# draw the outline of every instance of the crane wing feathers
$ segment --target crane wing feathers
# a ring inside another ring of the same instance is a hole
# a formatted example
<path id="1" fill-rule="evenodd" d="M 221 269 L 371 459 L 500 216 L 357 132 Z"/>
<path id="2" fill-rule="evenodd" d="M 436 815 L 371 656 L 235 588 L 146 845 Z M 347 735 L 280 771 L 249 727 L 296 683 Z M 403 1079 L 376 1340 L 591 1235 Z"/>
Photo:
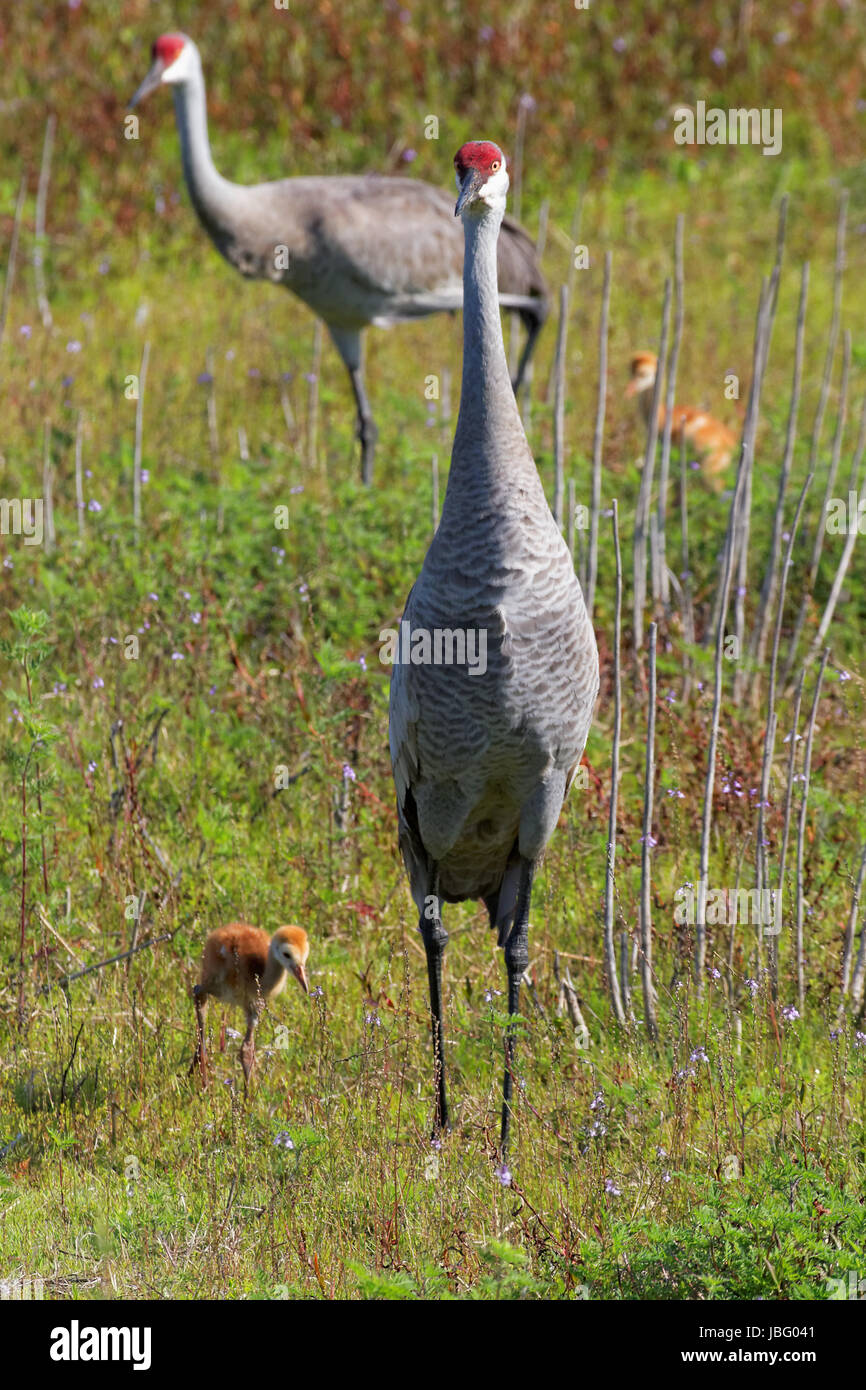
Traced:
<path id="1" fill-rule="evenodd" d="M 313 275 L 356 286 L 360 292 L 396 298 L 393 317 L 413 312 L 408 304 L 400 305 L 400 296 L 429 296 L 429 303 L 416 306 L 415 313 L 462 306 L 463 231 L 454 214 L 454 198 L 444 190 L 418 180 L 380 175 L 363 176 L 298 178 L 257 185 L 244 190 L 251 205 L 237 213 L 244 223 L 235 230 L 238 242 L 255 242 L 255 256 L 266 261 L 276 245 L 285 244 L 293 257 Z M 500 292 L 546 303 L 546 285 L 536 262 L 532 241 L 514 220 L 507 217 L 499 249 Z"/>

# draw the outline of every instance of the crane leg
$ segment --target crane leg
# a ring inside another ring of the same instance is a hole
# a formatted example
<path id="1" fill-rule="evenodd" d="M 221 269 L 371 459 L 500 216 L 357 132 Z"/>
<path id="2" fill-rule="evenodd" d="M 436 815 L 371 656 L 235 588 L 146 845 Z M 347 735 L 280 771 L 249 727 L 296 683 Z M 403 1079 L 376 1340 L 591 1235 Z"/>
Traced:
<path id="1" fill-rule="evenodd" d="M 442 1020 L 442 962 L 448 937 L 441 920 L 441 901 L 438 890 L 438 872 L 433 880 L 431 893 L 425 898 L 425 907 L 421 914 L 419 926 L 426 952 L 431 1004 L 431 1026 L 434 1060 L 434 1088 L 436 1098 L 433 1137 L 437 1137 L 443 1130 L 448 1130 L 449 1124 L 444 1065 L 444 1034 Z"/>
<path id="2" fill-rule="evenodd" d="M 196 1021 L 196 1045 L 189 1071 L 190 1076 L 197 1067 L 201 1074 L 202 1084 L 206 1086 L 208 1082 L 207 1057 L 205 1048 L 204 1027 L 204 1020 L 207 1001 L 207 996 L 202 993 L 200 985 L 196 985 L 193 989 L 193 993 Z"/>
<path id="3" fill-rule="evenodd" d="M 349 374 L 356 405 L 357 417 L 357 433 L 361 448 L 362 482 L 368 486 L 372 483 L 375 446 L 378 433 L 364 385 L 362 357 L 362 340 L 360 331 L 339 329 L 329 324 L 328 328 L 333 341 Z"/>
<path id="4" fill-rule="evenodd" d="M 255 1061 L 255 1031 L 258 1019 L 256 1014 L 252 1014 L 248 1016 L 247 1030 L 240 1050 L 240 1054 L 245 1084 L 245 1093 L 246 1093 Z"/>
<path id="5" fill-rule="evenodd" d="M 361 367 L 349 371 L 357 408 L 357 429 L 361 450 L 362 483 L 366 486 L 372 485 L 375 447 L 378 433 L 364 385 Z"/>
<path id="6" fill-rule="evenodd" d="M 544 320 L 533 316 L 529 321 L 524 316 L 524 322 L 527 328 L 527 336 L 512 386 L 516 397 L 525 379 L 529 380 L 532 357 L 537 339 L 543 325 Z"/>
<path id="7" fill-rule="evenodd" d="M 505 945 L 504 951 L 508 977 L 508 1004 L 509 1022 L 505 1036 L 505 1074 L 504 1078 L 500 1149 L 503 1161 L 507 1152 L 509 1141 L 516 1048 L 516 1020 L 519 1013 L 519 995 L 521 979 L 529 963 L 528 939 L 530 902 L 535 863 L 521 858 L 519 882 L 513 927 Z"/>

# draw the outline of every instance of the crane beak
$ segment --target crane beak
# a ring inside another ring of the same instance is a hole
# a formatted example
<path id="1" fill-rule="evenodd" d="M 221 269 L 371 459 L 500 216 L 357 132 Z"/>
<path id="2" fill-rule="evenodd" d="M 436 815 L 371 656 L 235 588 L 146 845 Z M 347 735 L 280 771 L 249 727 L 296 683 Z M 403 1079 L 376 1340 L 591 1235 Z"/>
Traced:
<path id="1" fill-rule="evenodd" d="M 482 186 L 483 182 L 480 172 L 476 169 L 471 169 L 467 173 L 459 190 L 459 194 L 455 209 L 455 217 L 460 216 L 466 204 L 472 200 Z"/>
<path id="2" fill-rule="evenodd" d="M 303 964 L 298 964 L 294 969 L 294 973 L 299 983 L 305 994 L 309 994 L 309 981 Z"/>
<path id="3" fill-rule="evenodd" d="M 162 59 L 156 58 L 150 70 L 129 103 L 129 109 L 135 108 L 143 99 L 160 86 L 165 68 L 165 63 Z"/>

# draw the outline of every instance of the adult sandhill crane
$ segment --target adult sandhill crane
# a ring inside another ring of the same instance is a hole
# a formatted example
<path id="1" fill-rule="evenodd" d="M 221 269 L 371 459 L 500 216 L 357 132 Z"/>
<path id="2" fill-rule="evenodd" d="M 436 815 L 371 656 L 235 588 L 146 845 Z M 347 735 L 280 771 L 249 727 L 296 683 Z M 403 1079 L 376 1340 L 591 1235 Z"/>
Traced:
<path id="1" fill-rule="evenodd" d="M 483 898 L 505 956 L 510 1021 L 505 1038 L 505 1071 L 500 1142 L 503 1159 L 508 1147 L 520 982 L 528 963 L 529 913 L 533 875 L 557 821 L 584 748 L 599 683 L 597 646 L 569 551 L 549 509 L 509 381 L 497 300 L 497 245 L 509 182 L 503 152 L 490 141 L 464 144 L 454 159 L 465 242 L 462 393 L 441 521 L 405 607 L 401 631 L 403 660 L 393 666 L 390 693 L 390 749 L 398 803 L 399 841 L 419 915 L 429 974 L 436 1097 L 434 1133 L 448 1125 L 442 1014 L 442 964 L 447 935 L 441 919 L 441 903 Z"/>
<path id="2" fill-rule="evenodd" d="M 451 215 L 451 199 L 445 191 L 417 180 L 373 175 L 301 177 L 247 186 L 236 185 L 218 174 L 211 155 L 207 124 L 205 86 L 199 50 L 184 33 L 168 33 L 153 44 L 153 66 L 132 99 L 132 106 L 163 83 L 172 86 L 185 178 L 196 213 L 220 253 L 245 277 L 267 279 L 289 288 L 323 320 L 348 371 L 355 399 L 364 481 L 370 483 L 377 431 L 363 381 L 361 335 L 369 324 L 383 325 L 462 307 L 462 239 Z M 519 313 L 528 332 L 513 388 L 519 389 L 548 309 L 546 286 L 530 238 L 514 220 L 506 219 L 499 249 L 500 305 Z"/>
<path id="3" fill-rule="evenodd" d="M 706 484 L 714 491 L 721 491 L 724 485 L 724 472 L 728 467 L 737 444 L 737 438 L 727 426 L 703 410 L 674 405 L 671 441 L 675 444 L 683 431 L 687 442 L 698 453 L 702 476 Z M 639 352 L 632 356 L 630 366 L 631 377 L 625 392 L 627 397 L 638 396 L 642 417 L 649 424 L 658 363 L 656 355 L 651 352 Z M 664 428 L 665 408 L 662 403 L 659 407 L 658 426 L 660 431 Z"/>
<path id="4" fill-rule="evenodd" d="M 211 931 L 205 942 L 199 983 L 193 989 L 196 1018 L 196 1046 L 189 1072 L 199 1067 L 204 1085 L 208 1080 L 204 1030 L 207 1001 L 211 997 L 243 1009 L 246 1016 L 247 1028 L 240 1053 L 246 1086 L 249 1081 L 255 1058 L 255 1031 L 266 1003 L 282 991 L 289 972 L 294 976 L 305 993 L 310 991 L 305 967 L 309 950 L 307 934 L 302 928 L 292 925 L 279 926 L 270 939 L 265 931 L 247 924 L 233 923 Z"/>

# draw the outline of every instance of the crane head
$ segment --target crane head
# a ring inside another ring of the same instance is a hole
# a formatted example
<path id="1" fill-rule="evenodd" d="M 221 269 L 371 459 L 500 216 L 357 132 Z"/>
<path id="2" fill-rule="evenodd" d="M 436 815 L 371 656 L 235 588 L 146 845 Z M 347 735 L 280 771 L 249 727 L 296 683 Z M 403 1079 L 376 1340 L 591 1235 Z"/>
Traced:
<path id="1" fill-rule="evenodd" d="M 196 54 L 195 46 L 187 36 L 181 33 L 174 32 L 161 35 L 152 46 L 152 65 L 147 75 L 135 93 L 130 103 L 130 108 L 134 107 L 144 98 L 163 84 L 173 84 L 185 81 L 191 74 Z"/>
<path id="2" fill-rule="evenodd" d="M 298 926 L 286 925 L 278 928 L 272 937 L 270 950 L 280 964 L 296 978 L 304 993 L 309 993 L 309 983 L 305 968 L 309 950 L 309 943 L 306 931 Z"/>
<path id="3" fill-rule="evenodd" d="M 626 397 L 632 397 L 652 388 L 655 383 L 657 368 L 657 357 L 653 353 L 644 351 L 634 354 L 631 359 L 630 368 L 631 377 L 625 392 Z"/>
<path id="4" fill-rule="evenodd" d="M 504 154 L 495 143 L 487 141 L 466 142 L 455 155 L 454 162 L 458 193 L 455 216 L 461 215 L 464 210 L 479 212 L 496 203 L 503 204 L 510 184 Z"/>

